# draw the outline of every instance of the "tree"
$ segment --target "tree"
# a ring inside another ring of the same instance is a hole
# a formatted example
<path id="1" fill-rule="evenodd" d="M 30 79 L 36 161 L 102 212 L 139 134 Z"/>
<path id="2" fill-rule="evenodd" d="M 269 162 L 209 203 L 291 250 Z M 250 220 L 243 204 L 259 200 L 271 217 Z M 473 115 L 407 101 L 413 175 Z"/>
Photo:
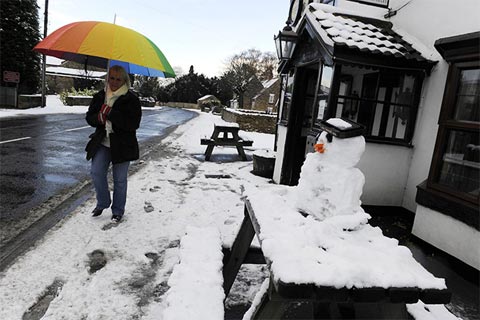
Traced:
<path id="1" fill-rule="evenodd" d="M 188 74 L 182 76 L 177 78 L 175 82 L 167 86 L 166 88 L 169 93 L 170 99 L 172 101 L 184 102 L 191 103 L 195 103 L 201 97 L 207 94 L 210 94 L 210 89 L 211 87 L 209 79 L 202 74 L 198 75 L 194 70 L 192 65 L 189 70 Z"/>
<path id="2" fill-rule="evenodd" d="M 277 58 L 272 52 L 262 52 L 253 48 L 241 52 L 241 53 L 234 55 L 227 60 L 227 72 L 233 72 L 235 76 L 240 82 L 250 78 L 254 75 L 261 81 L 272 79 L 276 74 Z"/>
<path id="3" fill-rule="evenodd" d="M 227 61 L 227 70 L 222 76 L 223 81 L 225 81 L 232 91 L 232 97 L 234 93 L 238 98 L 240 107 L 243 108 L 243 104 L 244 96 L 247 91 L 260 85 L 259 81 L 271 80 L 275 75 L 277 60 L 274 54 L 269 52 L 264 53 L 256 49 L 248 49 L 232 56 Z"/>
<path id="4" fill-rule="evenodd" d="M 160 85 L 159 87 L 159 82 L 157 77 L 137 76 L 135 76 L 134 87 L 135 90 L 138 91 L 141 96 L 146 97 L 153 97 L 157 95 Z"/>
<path id="5" fill-rule="evenodd" d="M 201 74 L 195 73 L 194 67 L 190 66 L 188 73 L 177 77 L 174 82 L 159 87 L 156 96 L 157 100 L 163 102 L 175 101 L 176 102 L 186 102 L 195 103 L 197 99 L 207 94 L 211 94 L 217 97 L 223 105 L 227 105 L 229 100 L 233 99 L 234 93 L 238 95 L 240 99 L 243 99 L 243 93 L 250 88 L 261 86 L 260 81 L 272 79 L 276 74 L 277 57 L 272 53 L 268 52 L 264 53 L 255 49 L 249 49 L 233 56 L 228 59 L 226 71 L 219 77 L 214 77 L 210 79 Z"/>
<path id="6" fill-rule="evenodd" d="M 40 54 L 36 53 L 31 49 L 40 41 L 40 37 L 38 17 L 38 8 L 36 0 L 1 0 L 0 39 L 0 46 L 1 50 L 0 69 L 1 74 L 5 71 L 12 71 L 20 73 L 19 93 L 36 93 L 40 84 L 40 67 L 41 63 Z M 2 85 L 6 85 L 3 81 L 2 77 Z"/>

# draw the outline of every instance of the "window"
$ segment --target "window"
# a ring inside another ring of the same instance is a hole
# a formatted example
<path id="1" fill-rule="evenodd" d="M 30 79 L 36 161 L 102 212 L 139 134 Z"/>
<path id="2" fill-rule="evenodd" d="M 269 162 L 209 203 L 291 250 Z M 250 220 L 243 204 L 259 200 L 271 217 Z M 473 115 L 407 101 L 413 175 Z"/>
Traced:
<path id="1" fill-rule="evenodd" d="M 333 72 L 333 68 L 331 66 L 323 65 L 322 68 L 322 72 L 321 77 L 320 84 L 317 89 L 317 93 L 316 102 L 317 106 L 316 119 L 321 121 L 324 117 L 328 102 L 328 98 L 329 96 L 332 83 Z"/>
<path id="2" fill-rule="evenodd" d="M 479 204 L 480 178 L 480 71 L 479 61 L 465 63 L 456 63 L 452 65 L 446 87 L 439 124 L 436 147 L 428 182 L 428 186 L 449 195 L 475 204 Z"/>
<path id="3" fill-rule="evenodd" d="M 273 104 L 275 101 L 274 102 L 275 96 L 275 94 L 269 94 L 269 98 L 268 102 L 269 104 Z"/>
<path id="4" fill-rule="evenodd" d="M 421 83 L 423 79 L 421 74 L 417 72 L 403 72 L 392 70 L 368 68 L 357 66 L 336 65 L 341 68 L 338 88 L 332 100 L 333 106 L 330 115 L 334 117 L 343 117 L 361 124 L 366 127 L 366 140 L 371 141 L 382 141 L 390 143 L 408 145 L 412 138 L 414 124 L 417 112 L 417 106 L 416 95 L 420 89 Z"/>
<path id="5" fill-rule="evenodd" d="M 289 114 L 292 102 L 292 97 L 294 85 L 294 72 L 293 70 L 287 75 L 282 75 L 282 98 L 283 96 L 281 115 L 281 121 L 284 122 L 288 122 Z"/>

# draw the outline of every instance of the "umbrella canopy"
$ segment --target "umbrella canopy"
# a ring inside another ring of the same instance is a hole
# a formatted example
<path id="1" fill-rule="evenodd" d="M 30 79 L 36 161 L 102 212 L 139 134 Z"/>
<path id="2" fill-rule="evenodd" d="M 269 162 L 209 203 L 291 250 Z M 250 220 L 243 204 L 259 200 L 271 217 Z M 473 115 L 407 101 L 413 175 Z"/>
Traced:
<path id="1" fill-rule="evenodd" d="M 33 50 L 44 54 L 62 59 L 104 68 L 115 65 L 122 65 L 128 73 L 150 76 L 163 77 L 175 77 L 175 73 L 162 52 L 152 41 L 145 36 L 131 29 L 105 22 L 91 21 L 81 21 L 66 25 L 56 30 L 35 46 Z"/>

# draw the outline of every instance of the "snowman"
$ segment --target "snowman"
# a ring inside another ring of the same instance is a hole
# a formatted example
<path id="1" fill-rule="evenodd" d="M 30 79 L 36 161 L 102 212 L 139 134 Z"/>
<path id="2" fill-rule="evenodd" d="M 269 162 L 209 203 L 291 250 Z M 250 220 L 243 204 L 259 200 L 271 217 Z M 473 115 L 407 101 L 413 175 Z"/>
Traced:
<path id="1" fill-rule="evenodd" d="M 363 173 L 355 166 L 359 161 L 365 149 L 365 141 L 363 136 L 359 136 L 343 139 L 335 137 L 324 131 L 320 135 L 315 146 L 316 152 L 308 154 L 302 167 L 298 185 L 295 189 L 296 208 L 303 214 L 321 221 L 327 220 L 335 221 L 345 229 L 354 229 L 367 222 L 370 216 L 362 210 L 360 198 L 365 180 Z M 339 128 L 347 128 L 352 125 L 342 119 L 334 118 L 326 122 Z"/>

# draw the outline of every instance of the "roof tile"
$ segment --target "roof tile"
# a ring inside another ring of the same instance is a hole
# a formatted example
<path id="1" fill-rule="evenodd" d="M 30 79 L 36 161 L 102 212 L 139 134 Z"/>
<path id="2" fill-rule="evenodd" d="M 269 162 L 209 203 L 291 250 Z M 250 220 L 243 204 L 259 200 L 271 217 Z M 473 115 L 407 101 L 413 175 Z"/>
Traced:
<path id="1" fill-rule="evenodd" d="M 365 52 L 370 52 L 374 54 L 381 54 L 398 58 L 406 58 L 410 60 L 425 61 L 425 58 L 399 35 L 391 29 L 391 25 L 387 22 L 359 16 L 355 16 L 344 14 L 340 12 L 328 12 L 329 10 L 322 10 L 322 6 L 318 5 L 310 5 L 307 17 L 323 39 L 328 38 L 332 40 L 334 45 L 343 46 Z"/>

